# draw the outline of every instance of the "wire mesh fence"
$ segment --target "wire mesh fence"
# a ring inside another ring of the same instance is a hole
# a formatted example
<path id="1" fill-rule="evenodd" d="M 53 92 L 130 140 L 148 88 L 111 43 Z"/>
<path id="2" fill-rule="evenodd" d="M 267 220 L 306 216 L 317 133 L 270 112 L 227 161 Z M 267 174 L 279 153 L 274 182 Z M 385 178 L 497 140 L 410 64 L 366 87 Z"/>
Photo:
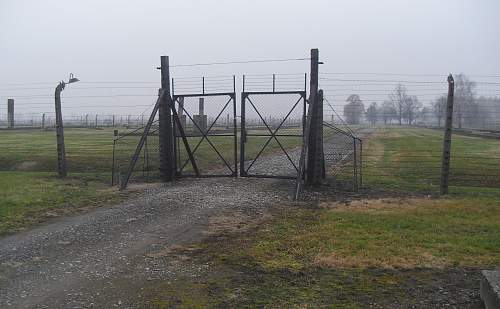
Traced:
<path id="1" fill-rule="evenodd" d="M 343 130 L 329 123 L 325 122 L 323 125 L 323 147 L 325 166 L 325 174 L 326 178 L 330 177 L 337 181 L 341 181 L 352 184 L 354 190 L 356 190 L 362 186 L 362 174 L 363 170 L 362 159 L 362 140 L 351 133 Z"/>

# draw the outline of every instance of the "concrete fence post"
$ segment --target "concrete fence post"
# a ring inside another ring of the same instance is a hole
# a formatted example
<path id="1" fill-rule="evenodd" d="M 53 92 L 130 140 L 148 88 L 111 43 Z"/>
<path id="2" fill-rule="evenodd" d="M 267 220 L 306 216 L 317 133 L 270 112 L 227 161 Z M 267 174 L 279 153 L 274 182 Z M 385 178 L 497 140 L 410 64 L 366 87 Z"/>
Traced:
<path id="1" fill-rule="evenodd" d="M 454 80 L 451 74 L 448 77 L 448 93 L 447 102 L 445 123 L 443 145 L 442 163 L 441 174 L 440 190 L 440 194 L 443 195 L 448 193 L 448 187 L 450 166 L 451 154 L 452 125 L 453 117 L 454 91 Z"/>
<path id="2" fill-rule="evenodd" d="M 14 128 L 14 99 L 8 99 L 7 105 L 8 115 L 8 128 Z"/>

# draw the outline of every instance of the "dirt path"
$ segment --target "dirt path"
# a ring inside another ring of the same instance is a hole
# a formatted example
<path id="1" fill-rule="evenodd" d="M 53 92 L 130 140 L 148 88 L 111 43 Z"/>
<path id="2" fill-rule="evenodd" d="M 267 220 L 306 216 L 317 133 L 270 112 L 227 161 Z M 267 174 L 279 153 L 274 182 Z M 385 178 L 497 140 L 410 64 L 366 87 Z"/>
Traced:
<path id="1" fill-rule="evenodd" d="M 161 259 L 152 259 L 147 256 L 176 245 L 199 241 L 210 217 L 235 211 L 253 215 L 260 213 L 277 201 L 286 199 L 293 186 L 293 182 L 261 179 L 220 179 L 207 179 L 185 180 L 171 185 L 162 185 L 150 190 L 139 197 L 117 206 L 98 210 L 82 215 L 60 219 L 40 227 L 11 236 L 0 238 L 0 308 L 110 308 L 117 307 L 128 308 L 135 307 L 134 300 L 140 292 L 145 281 L 159 279 L 165 280 L 181 272 L 186 273 L 194 270 L 182 269 Z"/>

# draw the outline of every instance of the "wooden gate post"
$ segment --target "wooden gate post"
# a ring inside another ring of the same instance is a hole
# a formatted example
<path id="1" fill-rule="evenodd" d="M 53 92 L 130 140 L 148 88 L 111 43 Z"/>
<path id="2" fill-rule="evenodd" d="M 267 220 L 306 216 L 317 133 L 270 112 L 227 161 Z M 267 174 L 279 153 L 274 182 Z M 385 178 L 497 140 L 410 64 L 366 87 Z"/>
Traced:
<path id="1" fill-rule="evenodd" d="M 306 172 L 306 185 L 320 185 L 323 178 L 323 132 L 322 128 L 323 122 L 323 95 L 322 91 L 318 92 L 319 76 L 319 49 L 311 49 L 311 63 L 310 86 L 309 106 L 308 111 L 308 117 L 310 117 L 310 127 L 308 139 Z"/>
<path id="2" fill-rule="evenodd" d="M 161 180 L 165 182 L 172 181 L 174 178 L 174 162 L 175 158 L 173 150 L 173 135 L 172 118 L 170 106 L 171 102 L 170 85 L 169 62 L 168 56 L 161 56 L 161 83 L 163 94 L 159 107 L 159 146 L 160 176 Z"/>
<path id="3" fill-rule="evenodd" d="M 442 166 L 441 173 L 440 194 L 443 195 L 448 193 L 448 186 L 450 165 L 451 151 L 452 124 L 453 116 L 454 90 L 454 80 L 451 74 L 448 77 L 448 91 L 447 104 L 445 124 L 444 137 L 443 143 Z"/>

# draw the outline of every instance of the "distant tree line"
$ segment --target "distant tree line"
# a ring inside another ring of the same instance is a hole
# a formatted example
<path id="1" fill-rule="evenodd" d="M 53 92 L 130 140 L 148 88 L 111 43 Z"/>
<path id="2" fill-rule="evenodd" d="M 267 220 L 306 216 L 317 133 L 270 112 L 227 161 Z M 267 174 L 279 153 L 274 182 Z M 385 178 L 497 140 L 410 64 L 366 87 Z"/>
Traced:
<path id="1" fill-rule="evenodd" d="M 460 74 L 455 77 L 454 109 L 453 118 L 454 127 L 461 129 L 464 128 L 486 128 L 489 124 L 500 123 L 497 119 L 500 112 L 500 97 L 493 97 L 477 96 L 476 91 L 477 84 L 471 80 L 464 74 Z M 433 103 L 433 111 L 434 115 L 437 119 L 437 126 L 443 126 L 446 112 L 447 97 L 443 95 L 437 98 Z"/>
<path id="2" fill-rule="evenodd" d="M 388 95 L 388 99 L 381 104 L 373 102 L 365 109 L 364 103 L 358 94 L 352 94 L 346 99 L 347 103 L 344 107 L 344 118 L 347 124 L 358 124 L 365 120 L 372 124 L 380 123 L 387 124 L 395 123 L 399 125 L 414 125 L 421 124 L 443 126 L 446 111 L 447 95 L 444 94 L 438 97 L 433 101 L 431 106 L 424 106 L 416 96 L 408 94 L 407 88 L 403 84 L 398 84 L 392 92 Z M 468 78 L 465 74 L 455 75 L 454 116 L 453 122 L 455 128 L 484 128 L 489 124 L 497 122 L 500 129 L 500 120 L 496 120 L 500 114 L 500 97 L 477 97 L 476 92 L 476 83 Z"/>

